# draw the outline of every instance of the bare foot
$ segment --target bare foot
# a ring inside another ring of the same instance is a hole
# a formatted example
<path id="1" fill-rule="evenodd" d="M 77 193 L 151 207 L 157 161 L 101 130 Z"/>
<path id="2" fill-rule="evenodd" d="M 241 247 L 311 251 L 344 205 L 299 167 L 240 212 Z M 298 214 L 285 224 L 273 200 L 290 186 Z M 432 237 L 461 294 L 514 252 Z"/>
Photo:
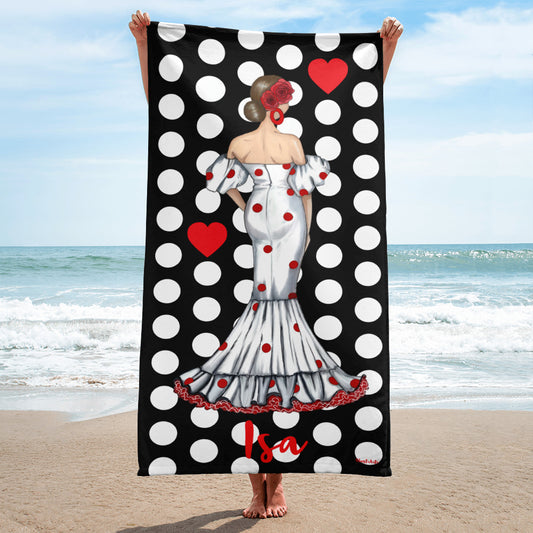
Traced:
<path id="1" fill-rule="evenodd" d="M 252 481 L 253 493 L 251 504 L 242 512 L 243 516 L 249 518 L 267 518 L 265 505 L 266 499 L 266 480 L 260 478 L 261 474 L 251 474 L 250 477 Z M 259 476 L 253 480 L 252 476 Z"/>
<path id="2" fill-rule="evenodd" d="M 266 474 L 266 517 L 281 517 L 285 515 L 287 511 L 287 507 L 281 483 L 282 478 L 282 474 Z"/>

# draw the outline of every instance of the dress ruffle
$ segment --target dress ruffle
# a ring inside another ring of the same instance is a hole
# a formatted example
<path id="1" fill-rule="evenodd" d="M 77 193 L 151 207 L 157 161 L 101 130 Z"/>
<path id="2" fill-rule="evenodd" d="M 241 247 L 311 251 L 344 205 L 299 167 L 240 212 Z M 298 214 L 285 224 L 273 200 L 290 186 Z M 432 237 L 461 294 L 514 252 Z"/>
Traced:
<path id="1" fill-rule="evenodd" d="M 216 191 L 222 194 L 227 192 L 230 188 L 236 188 L 242 185 L 247 181 L 249 174 L 246 168 L 242 165 L 238 159 L 228 159 L 225 154 L 220 154 L 212 164 L 206 169 L 206 188 L 212 191 Z"/>
<path id="2" fill-rule="evenodd" d="M 330 171 L 330 165 L 327 160 L 317 155 L 309 154 L 305 155 L 307 162 L 303 165 L 294 165 L 290 171 L 287 180 L 289 184 L 295 191 L 301 195 L 309 194 L 318 186 L 322 186 L 325 182 L 325 180 Z"/>
<path id="3" fill-rule="evenodd" d="M 276 300 L 250 300 L 231 332 L 216 352 L 201 366 L 182 373 L 174 382 L 174 391 L 183 399 L 202 407 L 227 410 L 233 412 L 257 413 L 272 410 L 289 412 L 294 411 L 308 411 L 352 402 L 362 397 L 369 386 L 365 376 L 358 377 L 345 372 L 322 347 L 305 319 L 297 298 Z"/>
<path id="4" fill-rule="evenodd" d="M 227 400 L 219 400 L 214 403 L 210 402 L 201 394 L 190 394 L 188 388 L 180 383 L 179 379 L 175 380 L 174 391 L 181 398 L 200 407 L 208 409 L 221 409 L 227 411 L 236 413 L 257 414 L 271 411 L 290 412 L 307 412 L 351 403 L 362 397 L 366 392 L 368 388 L 368 383 L 365 375 L 361 375 L 357 388 L 350 393 L 340 389 L 329 401 L 316 400 L 310 403 L 304 403 L 296 399 L 292 400 L 292 408 L 281 407 L 282 399 L 280 395 L 272 394 L 268 396 L 267 403 L 263 405 L 255 404 L 248 407 L 239 407 L 234 405 Z"/>

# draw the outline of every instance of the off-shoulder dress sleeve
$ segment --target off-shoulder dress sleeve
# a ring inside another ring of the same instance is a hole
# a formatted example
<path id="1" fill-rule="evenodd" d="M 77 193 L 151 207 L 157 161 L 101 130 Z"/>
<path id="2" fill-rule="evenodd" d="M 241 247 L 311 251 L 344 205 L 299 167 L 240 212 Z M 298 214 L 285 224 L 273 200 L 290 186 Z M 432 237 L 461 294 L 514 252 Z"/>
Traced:
<path id="1" fill-rule="evenodd" d="M 330 170 L 330 165 L 327 160 L 319 156 L 306 154 L 306 163 L 302 165 L 295 165 L 289 174 L 288 178 L 288 182 L 293 190 L 301 195 L 309 194 L 318 186 L 322 186 L 325 182 Z"/>
<path id="2" fill-rule="evenodd" d="M 249 174 L 245 167 L 236 158 L 228 159 L 225 154 L 220 154 L 212 164 L 206 169 L 206 185 L 207 189 L 221 193 L 226 193 L 229 189 L 238 187 L 247 181 Z"/>

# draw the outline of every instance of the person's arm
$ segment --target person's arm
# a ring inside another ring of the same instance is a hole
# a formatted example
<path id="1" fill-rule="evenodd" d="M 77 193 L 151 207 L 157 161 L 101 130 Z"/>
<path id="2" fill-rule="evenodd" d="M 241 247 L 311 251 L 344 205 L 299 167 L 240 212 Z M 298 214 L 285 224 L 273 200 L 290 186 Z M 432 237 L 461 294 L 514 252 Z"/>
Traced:
<path id="1" fill-rule="evenodd" d="M 383 22 L 381 29 L 378 31 L 383 40 L 383 83 L 384 83 L 393 57 L 398 40 L 403 31 L 403 25 L 398 20 L 393 17 L 386 17 Z"/>
<path id="2" fill-rule="evenodd" d="M 142 80 L 147 101 L 148 103 L 148 74 L 147 70 L 148 66 L 148 57 L 147 42 L 138 42 L 137 44 L 138 48 L 138 52 L 140 63 L 141 68 Z"/>
<path id="3" fill-rule="evenodd" d="M 129 27 L 136 40 L 137 45 L 142 77 L 142 79 L 147 101 L 148 103 L 148 58 L 147 35 L 147 27 L 150 23 L 149 15 L 145 11 L 144 15 L 139 9 L 133 16 L 132 14 L 132 20 L 129 24 Z"/>
<path id="4" fill-rule="evenodd" d="M 310 230 L 312 215 L 312 194 L 309 194 L 302 196 L 302 200 L 306 219 L 307 233 L 307 237 L 305 245 L 304 254 L 310 242 Z"/>

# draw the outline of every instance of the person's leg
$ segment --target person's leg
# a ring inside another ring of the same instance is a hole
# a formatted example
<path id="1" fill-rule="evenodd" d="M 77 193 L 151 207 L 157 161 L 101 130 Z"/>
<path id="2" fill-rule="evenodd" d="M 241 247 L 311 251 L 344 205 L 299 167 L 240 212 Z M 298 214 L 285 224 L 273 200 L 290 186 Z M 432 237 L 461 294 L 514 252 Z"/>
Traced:
<path id="1" fill-rule="evenodd" d="M 243 516 L 249 518 L 266 518 L 266 510 L 265 506 L 266 500 L 266 487 L 265 474 L 261 473 L 257 474 L 248 474 L 252 485 L 253 493 L 251 504 L 242 512 Z"/>
<path id="2" fill-rule="evenodd" d="M 282 480 L 282 473 L 274 474 L 266 474 L 266 517 L 282 517 L 287 511 L 287 506 L 281 482 Z"/>

